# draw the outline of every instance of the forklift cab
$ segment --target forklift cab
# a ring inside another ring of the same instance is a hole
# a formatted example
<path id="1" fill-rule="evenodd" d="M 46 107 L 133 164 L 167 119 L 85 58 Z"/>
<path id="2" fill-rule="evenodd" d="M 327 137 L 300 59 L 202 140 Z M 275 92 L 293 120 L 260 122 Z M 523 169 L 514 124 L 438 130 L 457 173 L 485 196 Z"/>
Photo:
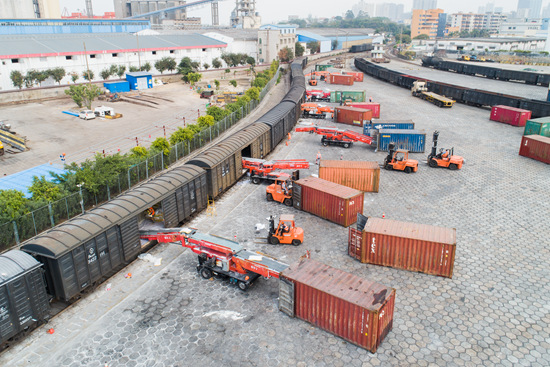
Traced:
<path id="1" fill-rule="evenodd" d="M 279 219 L 279 223 L 275 227 L 275 220 L 273 216 L 269 217 L 270 225 L 268 239 L 269 243 L 274 245 L 279 244 L 291 244 L 296 246 L 300 245 L 303 241 L 303 232 L 302 228 L 296 227 L 295 222 L 294 215 L 290 214 L 280 215 Z"/>

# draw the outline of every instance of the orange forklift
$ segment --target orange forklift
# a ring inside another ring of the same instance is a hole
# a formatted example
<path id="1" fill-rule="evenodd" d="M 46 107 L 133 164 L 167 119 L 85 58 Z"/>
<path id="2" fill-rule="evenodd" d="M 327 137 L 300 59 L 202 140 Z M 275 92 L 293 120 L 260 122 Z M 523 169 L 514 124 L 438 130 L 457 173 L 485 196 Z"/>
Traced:
<path id="1" fill-rule="evenodd" d="M 276 201 L 280 203 L 284 203 L 285 205 L 290 207 L 293 206 L 292 191 L 292 180 L 288 174 L 281 174 L 275 181 L 275 183 L 269 185 L 266 189 L 266 197 L 267 201 Z"/>
<path id="2" fill-rule="evenodd" d="M 441 148 L 438 154 L 436 154 L 437 150 L 437 145 L 439 133 L 438 131 L 435 131 L 433 135 L 433 144 L 431 152 L 427 159 L 429 167 L 443 167 L 448 169 L 453 170 L 461 169 L 464 162 L 463 157 L 453 155 L 454 151 L 454 147 L 450 149 Z"/>
<path id="3" fill-rule="evenodd" d="M 310 86 L 317 86 L 317 83 L 316 76 L 315 72 L 312 71 L 310 76 L 309 83 Z"/>
<path id="4" fill-rule="evenodd" d="M 387 170 L 396 170 L 403 171 L 406 173 L 417 172 L 418 168 L 418 160 L 408 159 L 409 151 L 407 150 L 395 150 L 395 144 L 391 142 L 388 146 L 389 151 L 387 156 L 384 161 L 384 168 Z"/>
<path id="5" fill-rule="evenodd" d="M 295 220 L 293 214 L 287 214 L 283 215 L 280 215 L 279 220 L 277 227 L 275 227 L 275 221 L 273 215 L 268 219 L 270 223 L 269 231 L 267 239 L 269 243 L 273 245 L 282 244 L 290 244 L 297 246 L 303 243 L 304 235 L 303 229 L 295 226 Z"/>

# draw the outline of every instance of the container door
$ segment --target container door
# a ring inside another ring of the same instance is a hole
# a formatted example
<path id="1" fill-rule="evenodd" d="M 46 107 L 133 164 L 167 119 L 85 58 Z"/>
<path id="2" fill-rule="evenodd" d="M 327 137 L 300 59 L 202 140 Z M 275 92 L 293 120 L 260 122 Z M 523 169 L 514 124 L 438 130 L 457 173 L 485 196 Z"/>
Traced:
<path id="1" fill-rule="evenodd" d="M 165 199 L 161 202 L 163 218 L 164 220 L 164 224 L 165 228 L 172 228 L 177 226 L 179 222 L 177 212 L 176 195 L 171 195 Z"/>
<path id="2" fill-rule="evenodd" d="M 148 87 L 147 78 L 137 78 L 137 90 L 148 89 Z"/>
<path id="3" fill-rule="evenodd" d="M 5 286 L 0 287 L 0 338 L 1 336 L 0 342 L 4 342 L 9 338 L 17 333 L 19 331 L 14 328 L 16 316 L 11 309 L 9 298 L 9 294 L 8 290 L 7 285 L 3 285 Z"/>
<path id="4" fill-rule="evenodd" d="M 362 232 L 357 230 L 353 228 L 349 228 L 348 247 L 348 252 L 349 256 L 361 261 L 362 239 Z"/>
<path id="5" fill-rule="evenodd" d="M 357 230 L 361 232 L 364 228 L 367 222 L 368 219 L 369 218 L 360 213 L 357 213 L 357 221 L 356 226 Z"/>
<path id="6" fill-rule="evenodd" d="M 139 228 L 137 218 L 136 216 L 120 225 L 120 229 L 124 259 L 127 262 L 131 262 L 136 258 L 138 254 L 141 249 L 141 245 L 139 237 Z"/>
<path id="7" fill-rule="evenodd" d="M 91 278 L 91 282 L 94 282 L 100 279 L 102 274 L 101 273 L 98 256 L 98 252 L 96 246 L 95 240 L 93 239 L 86 243 L 85 247 L 86 253 L 86 259 L 89 270 L 89 273 Z"/>
<path id="8" fill-rule="evenodd" d="M 279 286 L 279 310 L 284 313 L 294 318 L 294 283 L 280 277 Z"/>
<path id="9" fill-rule="evenodd" d="M 110 261 L 109 252 L 106 235 L 106 233 L 103 233 L 95 238 L 97 246 L 97 251 L 99 258 L 99 263 L 101 271 L 101 274 L 105 275 L 109 273 L 113 268 Z"/>
<path id="10" fill-rule="evenodd" d="M 301 186 L 296 184 L 295 184 L 292 189 L 293 193 L 292 192 L 293 204 L 294 208 L 301 210 L 302 210 L 301 205 Z"/>
<path id="11" fill-rule="evenodd" d="M 25 277 L 20 277 L 8 283 L 8 287 L 9 291 L 13 304 L 16 317 L 16 328 L 20 330 L 32 322 L 33 317 L 33 313 L 30 301 L 29 300 L 30 297 L 25 280 Z"/>
<path id="12" fill-rule="evenodd" d="M 80 291 L 81 290 L 87 287 L 91 284 L 90 277 L 88 270 L 88 263 L 86 257 L 86 251 L 85 247 L 81 245 L 75 249 L 72 253 L 74 261 L 74 264 L 77 276 L 77 280 Z"/>
<path id="13" fill-rule="evenodd" d="M 184 210 L 184 205 L 183 198 L 182 187 L 176 189 L 175 193 L 176 199 L 176 204 L 178 221 L 181 222 L 186 218 Z"/>
<path id="14" fill-rule="evenodd" d="M 119 231 L 118 227 L 114 226 L 107 230 L 106 233 L 108 249 L 108 252 L 112 269 L 116 268 L 123 263 L 121 255 L 121 247 L 122 249 Z"/>
<path id="15" fill-rule="evenodd" d="M 206 190 L 207 186 L 206 175 L 202 175 L 200 178 L 195 181 L 196 187 L 196 191 L 197 210 L 200 211 L 206 208 L 208 203 L 207 192 Z"/>
<path id="16" fill-rule="evenodd" d="M 185 185 L 179 190 L 181 190 L 182 200 L 182 204 L 184 207 L 184 218 L 188 218 L 192 213 L 191 210 L 189 194 L 190 189 L 189 185 Z"/>

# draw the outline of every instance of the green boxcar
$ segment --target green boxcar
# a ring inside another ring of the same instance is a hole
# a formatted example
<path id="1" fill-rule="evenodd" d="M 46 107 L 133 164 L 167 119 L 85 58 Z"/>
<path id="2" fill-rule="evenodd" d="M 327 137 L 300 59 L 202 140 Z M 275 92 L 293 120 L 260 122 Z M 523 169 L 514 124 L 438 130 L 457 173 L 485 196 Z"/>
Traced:
<path id="1" fill-rule="evenodd" d="M 317 64 L 319 65 L 315 65 L 315 71 L 325 71 L 333 65 L 327 65 Z"/>
<path id="2" fill-rule="evenodd" d="M 330 97 L 330 102 L 334 103 L 338 103 L 342 101 L 350 100 L 353 102 L 365 102 L 366 95 L 365 91 L 332 91 Z"/>
<path id="3" fill-rule="evenodd" d="M 550 137 L 550 117 L 541 117 L 543 118 L 531 119 L 526 122 L 525 130 L 523 135 L 539 135 L 547 137 Z"/>

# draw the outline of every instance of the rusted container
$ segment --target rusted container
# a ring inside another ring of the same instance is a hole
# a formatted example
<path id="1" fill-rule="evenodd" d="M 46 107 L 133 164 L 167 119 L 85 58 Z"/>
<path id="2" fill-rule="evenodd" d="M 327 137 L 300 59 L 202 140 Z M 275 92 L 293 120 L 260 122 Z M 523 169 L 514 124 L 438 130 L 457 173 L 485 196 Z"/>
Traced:
<path id="1" fill-rule="evenodd" d="M 362 213 L 363 209 L 364 192 L 316 177 L 311 176 L 297 181 L 293 184 L 293 206 L 298 209 L 308 212 L 330 221 L 346 227 L 356 222 L 358 213 Z"/>
<path id="2" fill-rule="evenodd" d="M 364 263 L 393 267 L 418 272 L 452 278 L 454 265 L 456 242 L 456 229 L 384 219 L 359 216 L 357 229 L 349 228 L 348 254 Z"/>
<path id="3" fill-rule="evenodd" d="M 526 136 L 523 136 L 519 154 L 523 156 L 531 158 L 545 163 L 550 164 L 550 138 L 548 137 L 537 135 L 530 135 Z"/>
<path id="4" fill-rule="evenodd" d="M 359 161 L 322 160 L 319 167 L 319 177 L 322 179 L 333 182 L 365 192 L 378 192 L 379 188 L 380 172 L 380 167 L 378 162 Z"/>
<path id="5" fill-rule="evenodd" d="M 526 122 L 531 118 L 531 111 L 502 105 L 497 105 L 492 107 L 490 118 L 490 120 L 494 121 L 501 122 L 515 126 L 525 126 Z"/>
<path id="6" fill-rule="evenodd" d="M 329 75 L 329 83 L 332 84 L 337 84 L 350 86 L 354 84 L 354 77 L 351 75 L 345 75 L 333 73 Z"/>
<path id="7" fill-rule="evenodd" d="M 357 126 L 362 126 L 366 123 L 370 123 L 372 119 L 372 111 L 367 109 L 358 108 L 345 106 L 335 107 L 334 117 L 336 122 Z"/>
<path id="8" fill-rule="evenodd" d="M 362 82 L 364 77 L 364 74 L 361 72 L 345 72 L 345 75 L 350 75 L 354 77 L 354 81 L 358 82 Z"/>
<path id="9" fill-rule="evenodd" d="M 375 118 L 380 118 L 380 105 L 379 103 L 369 102 L 362 102 L 358 103 L 352 103 L 348 104 L 349 107 L 353 107 L 357 108 L 368 109 L 372 111 L 372 117 Z"/>
<path id="10" fill-rule="evenodd" d="M 367 350 L 373 354 L 392 328 L 395 302 L 395 289 L 376 283 L 310 259 L 304 259 L 283 271 L 280 276 L 279 309 L 293 317 L 295 316 Z"/>

